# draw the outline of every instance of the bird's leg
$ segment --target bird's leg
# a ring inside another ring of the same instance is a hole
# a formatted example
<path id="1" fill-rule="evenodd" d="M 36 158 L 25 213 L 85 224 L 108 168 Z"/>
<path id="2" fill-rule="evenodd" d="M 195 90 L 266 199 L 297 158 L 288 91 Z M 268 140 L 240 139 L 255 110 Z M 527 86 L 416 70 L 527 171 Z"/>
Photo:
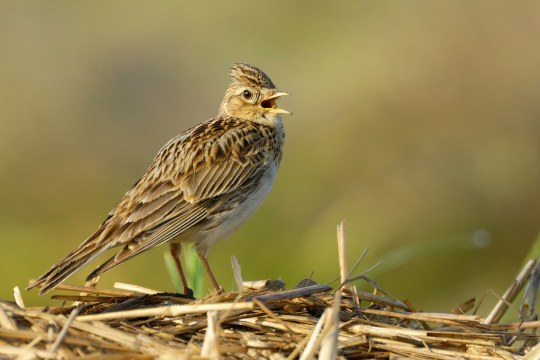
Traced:
<path id="1" fill-rule="evenodd" d="M 211 281 L 213 286 L 218 293 L 223 293 L 223 290 L 219 285 L 210 267 L 205 254 L 203 252 L 197 251 L 197 253 L 209 277 Z"/>
<path id="2" fill-rule="evenodd" d="M 172 257 L 173 257 L 176 267 L 181 279 L 183 287 L 183 294 L 191 297 L 193 296 L 193 292 L 188 286 L 183 269 L 181 264 L 180 257 L 179 257 L 181 249 L 181 245 L 178 243 L 171 242 L 169 245 L 169 249 Z"/>

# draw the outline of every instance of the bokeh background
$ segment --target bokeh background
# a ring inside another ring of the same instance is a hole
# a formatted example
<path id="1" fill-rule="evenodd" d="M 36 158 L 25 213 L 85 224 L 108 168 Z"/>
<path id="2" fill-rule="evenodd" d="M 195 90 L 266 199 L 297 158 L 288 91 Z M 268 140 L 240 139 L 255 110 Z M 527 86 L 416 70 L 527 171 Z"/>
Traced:
<path id="1" fill-rule="evenodd" d="M 248 62 L 266 71 L 279 88 L 293 94 L 279 104 L 295 114 L 284 119 L 287 133 L 285 155 L 273 192 L 255 216 L 230 238 L 213 247 L 209 258 L 221 283 L 230 290 L 234 283 L 229 256 L 238 256 L 245 279 L 283 278 L 290 288 L 313 272 L 313 279 L 323 283 L 339 276 L 335 224 L 346 219 L 351 263 L 368 247 L 359 270 L 384 262 L 368 275 L 395 298 L 410 300 L 418 309 L 445 311 L 471 297 L 482 298 L 489 288 L 502 294 L 518 271 L 539 230 L 540 208 L 540 2 L 475 1 L 346 1 L 342 2 L 290 1 L 136 2 L 132 1 L 52 2 L 3 1 L 0 8 L 0 297 L 11 299 L 13 286 L 23 287 L 92 233 L 116 202 L 144 171 L 161 146 L 176 134 L 215 115 L 229 79 L 229 68 L 233 62 Z M 164 290 L 174 290 L 162 259 L 166 246 L 140 256 L 101 277 L 105 287 L 118 280 Z M 28 304 L 47 304 L 51 301 L 32 292 L 22 294 Z M 79 285 L 98 261 L 69 280 Z M 487 295 L 487 304 L 496 297 Z"/>

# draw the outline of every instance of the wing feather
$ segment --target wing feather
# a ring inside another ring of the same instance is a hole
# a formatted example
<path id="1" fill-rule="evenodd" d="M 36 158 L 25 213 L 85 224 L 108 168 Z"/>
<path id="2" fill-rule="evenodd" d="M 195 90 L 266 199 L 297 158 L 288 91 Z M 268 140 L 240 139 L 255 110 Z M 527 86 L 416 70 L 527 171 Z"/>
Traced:
<path id="1" fill-rule="evenodd" d="M 232 191 L 236 190 L 237 185 L 247 180 L 255 174 L 260 167 L 260 162 L 248 161 L 240 162 L 233 158 L 214 163 L 211 168 L 204 168 L 186 175 L 182 180 L 181 186 L 184 190 L 186 195 L 186 200 L 194 203 L 206 199 L 226 194 Z"/>
<path id="2" fill-rule="evenodd" d="M 205 200 L 222 196 L 233 192 L 243 183 L 255 176 L 264 167 L 260 165 L 265 159 L 259 156 L 265 143 L 265 138 L 257 127 L 243 126 L 227 131 L 222 127 L 220 134 L 206 134 L 197 141 L 197 136 L 180 136 L 165 145 L 157 156 L 147 172 L 124 197 L 113 211 L 108 223 L 116 225 L 106 241 L 115 243 L 111 247 L 134 241 L 145 249 L 149 247 L 144 245 L 148 233 L 162 226 L 164 232 L 170 231 L 177 233 L 176 229 L 168 224 L 175 218 L 174 225 L 183 231 L 194 223 L 190 216 L 198 221 L 201 213 L 199 209 L 204 207 Z M 163 173 L 163 165 L 180 161 L 185 158 L 192 158 L 204 156 L 205 161 L 199 161 L 197 168 L 184 168 L 178 166 L 178 174 L 171 171 Z M 204 135 L 204 129 L 200 126 L 193 129 Z M 215 144 L 219 144 L 220 151 L 216 151 Z M 156 178 L 160 180 L 156 185 Z M 164 237 L 169 237 L 164 233 Z"/>
<path id="3" fill-rule="evenodd" d="M 157 226 L 156 229 L 149 229 L 142 235 L 140 239 L 133 239 L 125 244 L 124 246 L 117 254 L 101 265 L 88 276 L 87 280 L 99 275 L 117 265 L 149 249 L 171 240 L 192 226 L 203 220 L 206 216 L 207 212 L 204 206 L 197 206 L 189 205 L 190 211 L 185 211 L 185 209 L 180 209 L 172 214 L 171 218 Z"/>

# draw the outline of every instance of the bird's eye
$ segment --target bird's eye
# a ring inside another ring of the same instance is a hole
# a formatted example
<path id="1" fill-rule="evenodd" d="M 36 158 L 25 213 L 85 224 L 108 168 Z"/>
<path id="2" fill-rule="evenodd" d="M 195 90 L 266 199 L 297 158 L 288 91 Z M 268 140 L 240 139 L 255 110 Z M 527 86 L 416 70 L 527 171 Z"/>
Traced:
<path id="1" fill-rule="evenodd" d="M 253 95 L 253 93 L 249 90 L 244 90 L 242 93 L 243 98 L 247 100 L 251 99 Z"/>

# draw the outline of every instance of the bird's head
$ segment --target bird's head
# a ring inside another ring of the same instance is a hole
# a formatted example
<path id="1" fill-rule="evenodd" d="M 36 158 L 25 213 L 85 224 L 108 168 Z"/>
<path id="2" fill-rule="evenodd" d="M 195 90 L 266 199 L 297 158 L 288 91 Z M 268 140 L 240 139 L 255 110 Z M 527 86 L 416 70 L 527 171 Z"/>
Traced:
<path id="1" fill-rule="evenodd" d="M 275 124 L 279 119 L 281 114 L 291 114 L 288 111 L 278 108 L 276 104 L 277 99 L 288 94 L 288 93 L 278 91 L 268 76 L 258 68 L 247 64 L 238 63 L 233 65 L 232 70 L 230 75 L 233 81 L 229 86 L 226 92 L 220 108 L 220 114 L 227 115 L 249 121 L 253 121 L 263 123 L 270 125 Z"/>

